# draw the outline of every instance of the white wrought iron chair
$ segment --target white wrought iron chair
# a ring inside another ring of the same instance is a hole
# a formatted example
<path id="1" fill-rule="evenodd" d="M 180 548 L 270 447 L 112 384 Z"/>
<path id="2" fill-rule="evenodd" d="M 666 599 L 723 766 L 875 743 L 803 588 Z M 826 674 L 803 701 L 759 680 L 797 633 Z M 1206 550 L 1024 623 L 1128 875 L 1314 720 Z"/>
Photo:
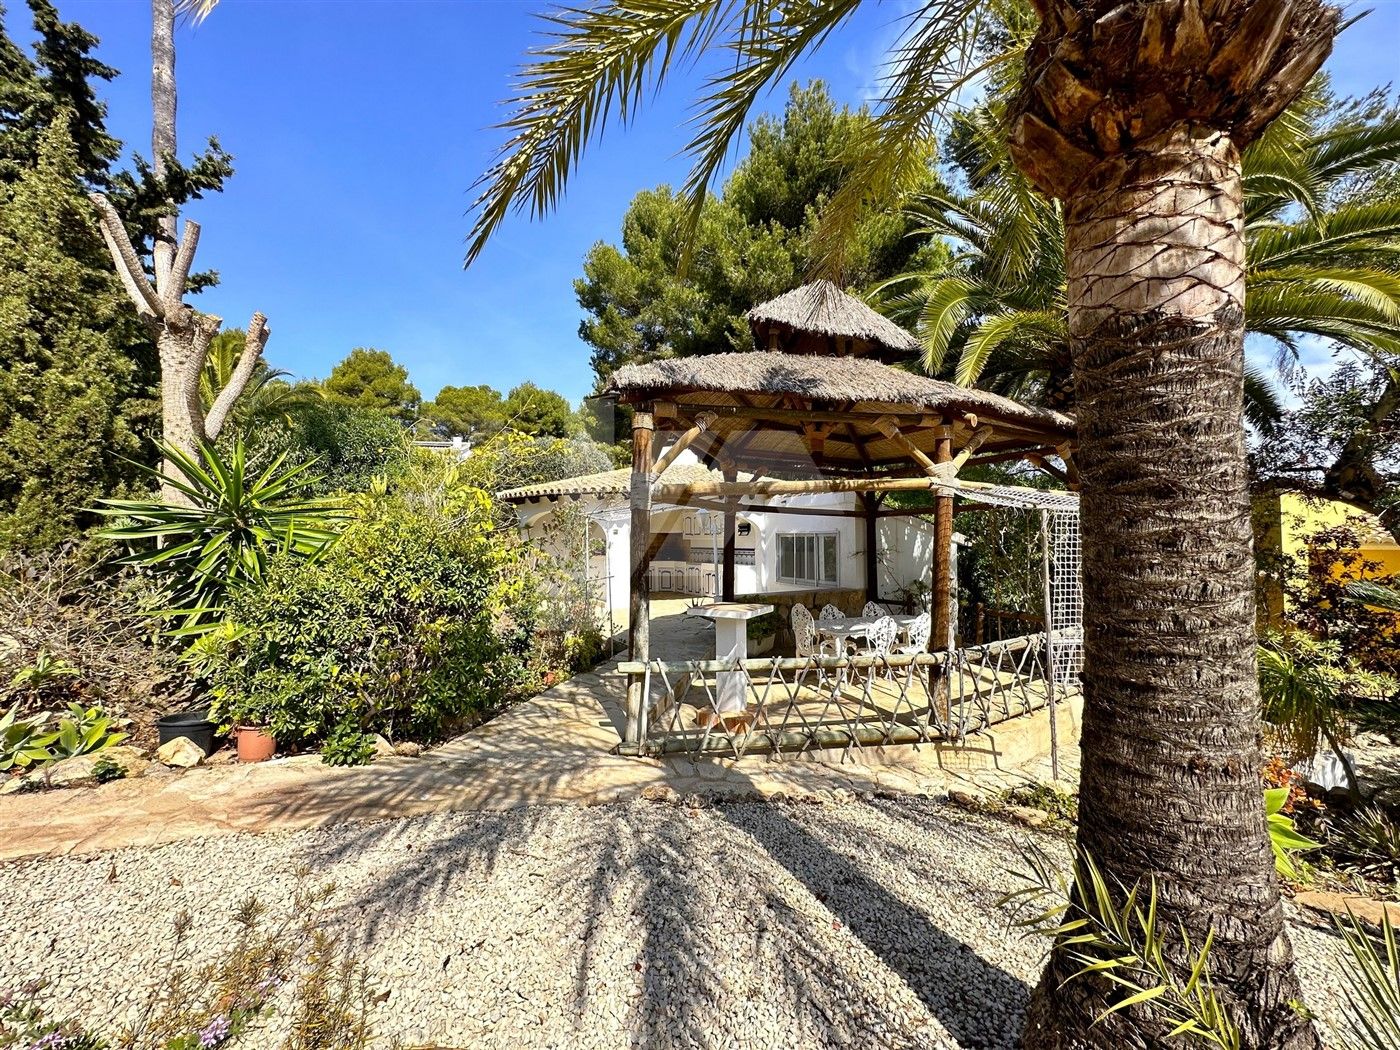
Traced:
<path id="1" fill-rule="evenodd" d="M 795 641 L 795 653 L 798 658 L 822 655 L 812 614 L 802 603 L 795 603 L 791 608 L 790 619 Z"/>
<path id="2" fill-rule="evenodd" d="M 876 661 L 887 660 L 891 655 L 899 630 L 898 624 L 891 616 L 885 615 L 876 621 L 866 634 L 866 646 L 856 652 L 858 656 L 873 657 Z M 873 679 L 877 671 L 877 665 L 872 665 L 869 669 L 869 677 Z"/>
<path id="3" fill-rule="evenodd" d="M 927 651 L 931 629 L 931 614 L 926 611 L 917 616 L 906 628 L 907 641 L 903 644 L 896 646 L 892 652 L 899 655 L 911 655 Z"/>
<path id="4" fill-rule="evenodd" d="M 835 619 L 841 619 L 845 617 L 845 613 L 833 604 L 827 603 L 822 608 L 819 615 L 819 621 L 827 621 Z"/>
<path id="5" fill-rule="evenodd" d="M 862 616 L 868 618 L 880 618 L 888 615 L 888 610 L 878 602 L 872 600 L 866 602 L 862 611 Z"/>

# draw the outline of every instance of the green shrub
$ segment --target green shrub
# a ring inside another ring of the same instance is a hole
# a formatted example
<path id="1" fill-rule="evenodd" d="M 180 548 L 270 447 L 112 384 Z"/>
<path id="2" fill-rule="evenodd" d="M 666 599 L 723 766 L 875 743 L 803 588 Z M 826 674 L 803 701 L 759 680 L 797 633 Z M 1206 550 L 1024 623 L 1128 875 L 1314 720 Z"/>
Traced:
<path id="1" fill-rule="evenodd" d="M 316 741 L 341 724 L 389 736 L 438 734 L 454 720 L 483 711 L 531 682 L 524 672 L 537 600 L 530 577 L 520 571 L 520 545 L 513 535 L 492 528 L 489 502 L 478 492 L 474 501 L 459 493 L 444 507 L 412 507 L 392 498 L 365 502 L 361 519 L 347 528 L 336 545 L 316 561 L 275 558 L 260 582 L 242 588 L 231 602 L 225 626 L 201 652 L 220 720 L 267 725 L 282 744 Z"/>
<path id="2" fill-rule="evenodd" d="M 18 768 L 22 769 L 51 760 L 53 756 L 50 746 L 57 736 L 46 728 L 47 716 L 39 715 L 24 718 L 18 717 L 18 707 L 13 707 L 0 716 L 0 772 Z"/>
<path id="3" fill-rule="evenodd" d="M 373 736 L 360 730 L 351 722 L 340 722 L 330 731 L 321 748 L 321 757 L 324 764 L 335 766 L 356 766 L 369 764 L 375 758 L 375 745 Z"/>
<path id="4" fill-rule="evenodd" d="M 290 414 L 290 431 L 283 437 L 290 461 L 316 463 L 317 480 L 314 487 L 318 493 L 359 492 L 366 490 L 376 475 L 396 476 L 407 466 L 411 447 L 403 423 L 384 412 L 327 401 L 309 401 L 298 405 Z"/>

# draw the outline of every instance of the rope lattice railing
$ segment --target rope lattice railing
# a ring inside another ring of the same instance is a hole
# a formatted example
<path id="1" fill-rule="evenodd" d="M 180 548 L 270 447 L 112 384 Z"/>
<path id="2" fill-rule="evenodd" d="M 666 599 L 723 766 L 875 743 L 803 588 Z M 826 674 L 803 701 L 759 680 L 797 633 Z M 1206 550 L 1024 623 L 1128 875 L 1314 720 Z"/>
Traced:
<path id="1" fill-rule="evenodd" d="M 1047 643 L 1043 632 L 951 651 L 873 658 L 868 656 L 752 659 L 744 661 L 656 661 L 624 663 L 618 667 L 634 688 L 628 693 L 645 699 L 629 712 L 625 749 L 633 753 L 785 754 L 816 748 L 845 748 L 960 740 L 1006 720 L 1046 707 L 1061 690 L 1047 673 Z"/>

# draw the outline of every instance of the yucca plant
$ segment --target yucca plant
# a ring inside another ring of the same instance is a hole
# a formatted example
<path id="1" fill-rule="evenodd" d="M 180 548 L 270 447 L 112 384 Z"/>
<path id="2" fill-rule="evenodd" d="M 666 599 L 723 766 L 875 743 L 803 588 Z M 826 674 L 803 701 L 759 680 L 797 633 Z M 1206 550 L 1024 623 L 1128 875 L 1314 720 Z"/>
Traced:
<path id="1" fill-rule="evenodd" d="M 1340 863 L 1363 874 L 1393 879 L 1400 878 L 1400 826 L 1380 807 L 1372 805 L 1359 808 L 1349 816 L 1337 822 L 1328 839 L 1333 851 Z"/>
<path id="2" fill-rule="evenodd" d="M 1353 914 L 1344 919 L 1337 919 L 1337 927 L 1347 949 L 1341 957 L 1344 980 L 1343 1020 L 1340 1044 L 1343 1050 L 1392 1050 L 1400 1045 L 1400 949 L 1395 928 L 1387 923 L 1383 927 L 1378 944 Z"/>
<path id="3" fill-rule="evenodd" d="M 1349 724 L 1344 711 L 1343 691 L 1348 677 L 1340 662 L 1340 653 L 1335 643 L 1316 640 L 1300 631 L 1267 636 L 1258 647 L 1258 666 L 1263 718 L 1293 760 L 1311 759 L 1324 743 L 1336 754 L 1343 765 L 1350 790 L 1355 790 L 1355 774 L 1343 750 L 1349 735 Z"/>
<path id="4" fill-rule="evenodd" d="M 284 469 L 285 452 L 255 474 L 249 471 L 247 446 L 241 436 L 233 442 L 227 459 L 211 444 L 202 445 L 198 460 L 170 446 L 160 447 L 174 473 L 147 468 L 165 491 L 172 490 L 182 498 L 179 503 L 156 500 L 103 500 L 99 511 L 114 522 L 101 535 L 134 547 L 127 561 L 144 566 L 165 581 L 167 607 L 159 611 L 177 623 L 174 634 L 185 635 L 206 631 L 218 621 L 227 592 L 234 586 L 261 578 L 271 557 L 281 553 L 314 557 L 333 541 L 346 514 L 341 501 L 308 495 L 317 478 L 308 473 L 315 461 Z"/>
<path id="5" fill-rule="evenodd" d="M 1104 1010 L 1093 1023 L 1097 1026 L 1116 1014 L 1136 1008 L 1146 1011 L 1175 1039 L 1221 1050 L 1237 1050 L 1241 1035 L 1216 995 L 1209 964 L 1213 932 L 1195 946 L 1183 927 L 1174 932 L 1179 946 L 1169 945 L 1171 934 L 1158 915 L 1158 889 L 1154 878 L 1127 888 L 1104 874 L 1091 856 L 1082 852 L 1069 876 L 1035 843 L 1026 843 L 1019 850 L 1025 868 L 1009 872 L 1025 885 L 1001 897 L 999 905 L 1010 910 L 1014 924 L 1052 939 L 1066 951 L 1076 968 L 1069 981 L 1092 975 L 1102 978 L 1113 991 Z M 1188 962 L 1185 971 L 1168 963 L 1169 953 Z"/>

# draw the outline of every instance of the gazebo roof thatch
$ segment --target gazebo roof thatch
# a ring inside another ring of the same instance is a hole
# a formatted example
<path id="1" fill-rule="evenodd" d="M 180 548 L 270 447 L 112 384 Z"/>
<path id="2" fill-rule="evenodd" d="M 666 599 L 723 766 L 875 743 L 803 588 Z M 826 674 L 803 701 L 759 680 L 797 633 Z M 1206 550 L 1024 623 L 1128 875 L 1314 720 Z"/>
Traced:
<path id="1" fill-rule="evenodd" d="M 759 350 L 774 350 L 792 354 L 856 355 L 898 360 L 920 352 L 920 343 L 913 335 L 829 281 L 819 280 L 790 291 L 750 309 L 746 315 Z"/>
<path id="2" fill-rule="evenodd" d="M 964 448 L 980 428 L 979 447 L 983 455 L 1056 446 L 1073 439 L 1074 419 L 1057 411 L 1024 405 L 999 395 L 910 373 L 874 360 L 851 357 L 823 357 L 751 352 L 679 358 L 619 368 L 611 377 L 604 392 L 627 404 L 657 403 L 676 406 L 676 417 L 685 419 L 710 410 L 718 417 L 710 427 L 739 466 L 792 463 L 868 469 L 909 463 L 908 449 L 883 425 L 893 418 L 907 439 L 925 453 L 931 453 L 941 426 L 951 426 L 953 450 Z"/>

